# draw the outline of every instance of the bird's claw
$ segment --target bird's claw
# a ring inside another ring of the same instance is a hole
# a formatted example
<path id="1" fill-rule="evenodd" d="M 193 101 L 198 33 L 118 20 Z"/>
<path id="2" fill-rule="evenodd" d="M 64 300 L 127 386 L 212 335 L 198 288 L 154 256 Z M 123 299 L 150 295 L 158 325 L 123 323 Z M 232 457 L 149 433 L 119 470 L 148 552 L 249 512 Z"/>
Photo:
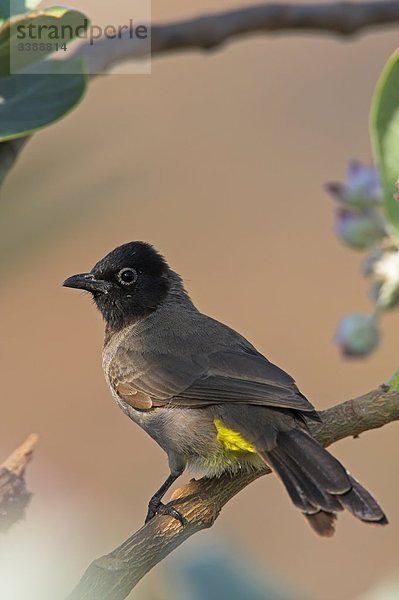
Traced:
<path id="1" fill-rule="evenodd" d="M 181 513 L 171 506 L 163 504 L 162 502 L 157 502 L 156 504 L 150 501 L 146 518 L 144 523 L 146 524 L 157 515 L 167 515 L 172 517 L 179 521 L 182 526 L 185 526 L 186 520 L 181 514 Z"/>

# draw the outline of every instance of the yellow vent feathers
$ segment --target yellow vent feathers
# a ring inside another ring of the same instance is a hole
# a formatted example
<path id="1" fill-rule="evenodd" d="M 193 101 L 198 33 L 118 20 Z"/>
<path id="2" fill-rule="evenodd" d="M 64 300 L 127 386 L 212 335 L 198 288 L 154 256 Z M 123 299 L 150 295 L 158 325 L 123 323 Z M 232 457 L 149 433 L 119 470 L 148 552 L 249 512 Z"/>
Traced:
<path id="1" fill-rule="evenodd" d="M 233 430 L 225 426 L 219 419 L 215 419 L 214 422 L 217 432 L 217 436 L 218 440 L 222 443 L 225 449 L 230 451 L 237 452 L 245 452 L 256 453 L 256 449 L 247 441 L 242 437 L 240 433 Z"/>

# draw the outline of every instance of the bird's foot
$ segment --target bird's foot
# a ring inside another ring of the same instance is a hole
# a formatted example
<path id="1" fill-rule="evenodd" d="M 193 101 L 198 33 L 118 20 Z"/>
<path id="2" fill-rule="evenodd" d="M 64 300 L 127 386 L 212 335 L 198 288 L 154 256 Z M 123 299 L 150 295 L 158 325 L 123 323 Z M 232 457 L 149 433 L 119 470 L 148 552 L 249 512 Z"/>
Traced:
<path id="1" fill-rule="evenodd" d="M 159 501 L 151 499 L 148 506 L 148 510 L 147 515 L 145 520 L 145 524 L 146 524 L 157 515 L 167 515 L 171 516 L 179 521 L 182 526 L 186 525 L 186 520 L 181 514 L 181 513 L 171 506 L 166 505 Z"/>

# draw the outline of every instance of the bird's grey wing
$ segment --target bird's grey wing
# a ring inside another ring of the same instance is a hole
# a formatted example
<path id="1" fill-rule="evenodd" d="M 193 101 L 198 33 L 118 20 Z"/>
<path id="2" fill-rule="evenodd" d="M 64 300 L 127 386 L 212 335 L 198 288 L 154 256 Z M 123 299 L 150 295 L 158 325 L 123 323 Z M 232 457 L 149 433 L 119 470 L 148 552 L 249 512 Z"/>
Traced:
<path id="1" fill-rule="evenodd" d="M 212 353 L 209 357 L 209 364 L 207 370 L 187 388 L 171 401 L 174 403 L 182 405 L 193 401 L 207 403 L 237 402 L 293 409 L 310 413 L 314 411 L 314 407 L 298 389 L 293 378 L 284 371 L 269 361 L 259 353 L 246 350 L 238 351 L 223 350 Z"/>
<path id="2" fill-rule="evenodd" d="M 314 409 L 310 403 L 299 391 L 292 377 L 251 348 L 230 350 L 221 350 L 209 353 L 189 354 L 152 353 L 148 355 L 131 349 L 124 355 L 119 354 L 118 358 L 111 364 L 109 375 L 111 384 L 121 397 L 134 407 L 143 409 L 161 405 L 195 407 L 228 402 L 233 402 L 262 405 L 292 409 L 311 413 Z"/>
<path id="3" fill-rule="evenodd" d="M 109 366 L 108 377 L 111 386 L 121 398 L 136 409 L 146 409 L 167 404 L 207 373 L 207 360 L 193 357 L 189 354 L 176 356 L 166 352 L 158 352 L 144 353 L 131 349 L 127 350 L 121 348 Z M 190 401 L 190 406 L 194 405 L 195 401 Z M 201 400 L 198 405 L 204 405 Z"/>

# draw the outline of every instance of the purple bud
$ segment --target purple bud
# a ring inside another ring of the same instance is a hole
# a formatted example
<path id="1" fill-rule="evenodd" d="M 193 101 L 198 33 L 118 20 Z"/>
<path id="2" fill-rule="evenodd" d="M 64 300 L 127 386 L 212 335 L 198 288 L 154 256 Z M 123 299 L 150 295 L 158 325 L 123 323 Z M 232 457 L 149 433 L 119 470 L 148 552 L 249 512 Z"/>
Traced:
<path id="1" fill-rule="evenodd" d="M 362 263 L 361 268 L 361 273 L 366 277 L 374 275 L 375 267 L 379 260 L 380 261 L 383 255 L 381 248 L 376 248 L 369 253 L 365 258 Z"/>
<path id="2" fill-rule="evenodd" d="M 336 231 L 345 244 L 354 249 L 363 250 L 371 247 L 386 234 L 384 222 L 382 216 L 377 212 L 372 210 L 362 211 L 351 210 L 346 208 L 341 208 L 337 210 Z"/>
<path id="3" fill-rule="evenodd" d="M 381 291 L 382 284 L 377 281 L 373 281 L 369 289 L 369 296 L 371 300 L 376 305 L 379 301 L 379 299 Z"/>
<path id="4" fill-rule="evenodd" d="M 348 207 L 365 209 L 380 203 L 383 197 L 378 170 L 373 166 L 364 165 L 355 160 L 349 162 L 345 184 L 339 183 L 330 183 L 326 184 L 326 188 L 335 199 Z"/>
<path id="5" fill-rule="evenodd" d="M 352 314 L 343 318 L 339 324 L 336 335 L 335 340 L 339 347 L 342 353 L 346 357 L 364 357 L 370 354 L 378 345 L 380 336 L 375 317 L 364 314 Z"/>

